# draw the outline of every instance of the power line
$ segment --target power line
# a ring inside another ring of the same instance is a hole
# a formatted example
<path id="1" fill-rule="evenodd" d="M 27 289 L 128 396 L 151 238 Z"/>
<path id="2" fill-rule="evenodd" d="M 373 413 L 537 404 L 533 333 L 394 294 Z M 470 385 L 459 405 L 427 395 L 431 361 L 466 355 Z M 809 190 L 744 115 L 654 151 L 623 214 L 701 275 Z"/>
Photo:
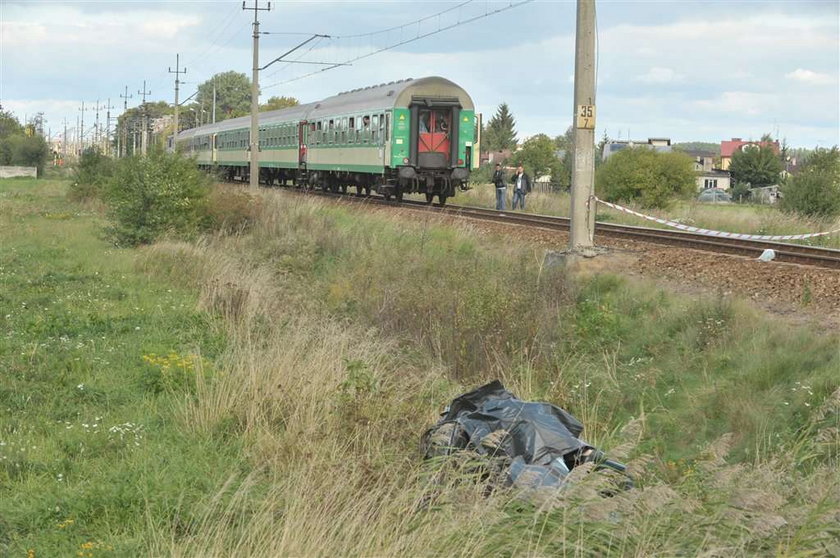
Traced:
<path id="1" fill-rule="evenodd" d="M 455 10 L 459 9 L 464 6 L 471 3 L 474 0 L 467 0 L 457 5 L 444 10 L 408 23 L 377 31 L 360 34 L 337 36 L 334 38 L 339 39 L 360 38 L 373 36 L 399 30 L 416 25 Z"/>
<path id="2" fill-rule="evenodd" d="M 345 65 L 367 58 L 385 51 L 390 50 L 445 31 L 515 8 L 534 1 L 535 0 L 522 0 L 518 2 L 511 2 L 509 5 L 460 21 L 454 23 L 423 34 L 419 34 L 413 38 L 402 40 L 390 45 L 378 49 L 366 54 L 355 57 L 325 68 L 318 70 L 293 78 L 270 84 L 263 87 L 265 89 L 293 82 Z M 411 23 L 381 31 L 359 36 L 364 36 L 378 34 L 396 29 L 400 29 L 437 16 L 461 7 L 469 2 L 465 2 L 434 15 L 426 17 Z M 335 37 L 338 38 L 348 38 L 356 36 Z"/>

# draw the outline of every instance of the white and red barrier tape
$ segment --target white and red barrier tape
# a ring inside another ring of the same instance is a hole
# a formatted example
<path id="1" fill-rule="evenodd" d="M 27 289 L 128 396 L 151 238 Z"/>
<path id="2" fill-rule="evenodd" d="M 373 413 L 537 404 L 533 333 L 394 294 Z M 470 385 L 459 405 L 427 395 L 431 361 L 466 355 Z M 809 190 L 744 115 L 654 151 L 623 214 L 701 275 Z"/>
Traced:
<path id="1" fill-rule="evenodd" d="M 790 240 L 797 240 L 830 235 L 840 232 L 840 229 L 824 232 L 793 235 L 756 235 L 726 232 L 706 229 L 690 226 L 675 222 L 643 214 L 622 206 L 608 202 L 595 197 L 596 201 L 606 206 L 638 217 L 664 225 L 681 230 L 716 237 L 745 239 L 748 240 L 763 240 L 767 241 Z"/>

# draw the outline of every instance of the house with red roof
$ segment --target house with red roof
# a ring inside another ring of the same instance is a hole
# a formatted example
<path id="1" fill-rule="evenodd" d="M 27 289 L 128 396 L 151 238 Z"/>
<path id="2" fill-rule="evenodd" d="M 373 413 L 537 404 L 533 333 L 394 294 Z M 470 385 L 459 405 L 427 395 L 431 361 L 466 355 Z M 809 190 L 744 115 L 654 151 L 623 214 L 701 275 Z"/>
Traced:
<path id="1" fill-rule="evenodd" d="M 752 146 L 759 147 L 763 146 L 765 147 L 770 146 L 777 155 L 780 153 L 780 145 L 777 139 L 771 142 L 753 141 L 745 141 L 740 138 L 733 138 L 730 140 L 721 141 L 720 149 L 721 163 L 721 170 L 728 170 L 731 163 L 732 156 L 736 151 L 743 150 Z"/>

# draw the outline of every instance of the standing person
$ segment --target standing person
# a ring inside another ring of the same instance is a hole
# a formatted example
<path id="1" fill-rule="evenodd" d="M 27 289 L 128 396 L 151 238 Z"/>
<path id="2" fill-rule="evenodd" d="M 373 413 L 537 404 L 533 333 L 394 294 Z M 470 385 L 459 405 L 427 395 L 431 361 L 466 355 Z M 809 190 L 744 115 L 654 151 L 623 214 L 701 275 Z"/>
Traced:
<path id="1" fill-rule="evenodd" d="M 523 165 L 518 165 L 516 173 L 512 176 L 513 190 L 512 210 L 516 210 L 517 205 L 518 200 L 523 211 L 525 208 L 525 197 L 531 190 L 531 182 L 529 176 L 524 172 Z"/>
<path id="2" fill-rule="evenodd" d="M 500 163 L 496 163 L 495 170 L 492 180 L 496 188 L 496 210 L 504 211 L 506 208 L 506 180 Z"/>

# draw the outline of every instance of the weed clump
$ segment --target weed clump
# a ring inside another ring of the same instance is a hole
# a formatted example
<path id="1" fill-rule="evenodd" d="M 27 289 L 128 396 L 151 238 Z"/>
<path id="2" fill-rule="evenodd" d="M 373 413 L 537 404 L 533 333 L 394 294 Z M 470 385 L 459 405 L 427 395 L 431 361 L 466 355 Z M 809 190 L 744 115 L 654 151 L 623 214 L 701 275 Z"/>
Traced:
<path id="1" fill-rule="evenodd" d="M 146 157 L 129 157 L 118 162 L 115 172 L 108 185 L 106 199 L 111 226 L 106 231 L 118 246 L 134 246 L 151 243 L 165 235 L 171 235 L 183 238 L 192 238 L 208 227 L 207 205 L 211 186 L 210 178 L 196 167 L 194 162 L 177 154 L 157 151 Z"/>
<path id="2" fill-rule="evenodd" d="M 77 165 L 73 171 L 72 181 L 68 189 L 68 198 L 73 201 L 89 201 L 102 198 L 105 189 L 114 172 L 114 161 L 95 147 L 90 147 L 83 152 Z"/>

